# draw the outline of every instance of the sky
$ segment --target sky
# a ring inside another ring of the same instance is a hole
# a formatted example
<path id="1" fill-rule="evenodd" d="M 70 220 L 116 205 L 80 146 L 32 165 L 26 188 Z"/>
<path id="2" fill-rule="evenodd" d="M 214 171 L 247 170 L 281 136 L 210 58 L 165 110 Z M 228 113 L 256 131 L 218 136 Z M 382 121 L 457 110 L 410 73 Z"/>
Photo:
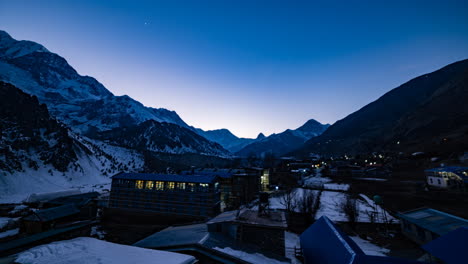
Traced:
<path id="1" fill-rule="evenodd" d="M 147 106 L 175 110 L 187 124 L 207 130 L 226 128 L 239 137 L 255 137 L 261 132 L 267 135 L 298 127 L 311 118 L 323 123 L 333 123 L 373 101 L 392 89 L 415 77 L 438 69 L 453 62 L 468 58 L 468 3 L 464 1 L 277 1 L 231 1 L 227 0 L 217 1 L 110 1 L 92 0 L 68 1 L 0 0 L 0 28 L 15 38 L 35 41 L 65 58 L 80 74 L 93 76 L 116 95 L 128 95 Z"/>

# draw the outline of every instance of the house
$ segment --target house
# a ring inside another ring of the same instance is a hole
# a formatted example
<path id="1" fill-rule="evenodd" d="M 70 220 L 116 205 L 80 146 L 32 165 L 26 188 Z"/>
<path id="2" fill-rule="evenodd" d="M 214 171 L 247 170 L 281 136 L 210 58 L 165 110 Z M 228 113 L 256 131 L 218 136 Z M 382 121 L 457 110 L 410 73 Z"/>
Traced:
<path id="1" fill-rule="evenodd" d="M 424 244 L 448 233 L 461 227 L 468 227 L 468 220 L 430 208 L 421 208 L 397 214 L 401 221 L 401 228 L 404 235 L 419 244 Z"/>
<path id="2" fill-rule="evenodd" d="M 441 167 L 429 169 L 425 170 L 426 179 L 428 186 L 440 189 L 448 189 L 463 190 L 467 190 L 466 186 L 468 185 L 468 167 L 448 166 L 446 167 Z"/>
<path id="3" fill-rule="evenodd" d="M 109 205 L 110 208 L 115 208 L 129 210 L 138 210 L 164 214 L 170 214 L 201 217 L 207 217 L 215 215 L 220 212 L 220 195 L 218 177 L 211 175 L 182 175 L 160 174 L 136 173 L 120 173 L 112 177 L 112 181 Z"/>
<path id="4" fill-rule="evenodd" d="M 284 213 L 280 212 L 275 213 L 271 213 L 269 217 L 259 217 L 257 211 L 242 209 L 244 210 L 227 211 L 211 219 L 205 223 L 180 226 L 172 226 L 158 232 L 134 244 L 135 246 L 154 249 L 165 250 L 193 255 L 197 257 L 201 263 L 247 263 L 234 256 L 227 254 L 222 250 L 227 248 L 240 252 L 245 252 L 246 255 L 251 254 L 261 254 L 269 258 L 281 261 L 288 261 L 285 257 L 284 236 L 286 225 Z"/>
<path id="5" fill-rule="evenodd" d="M 58 225 L 68 222 L 80 214 L 80 210 L 73 204 L 68 204 L 60 206 L 36 211 L 30 215 L 22 219 L 20 224 L 20 228 L 22 231 L 30 234 L 43 232 L 54 228 Z"/>
<path id="6" fill-rule="evenodd" d="M 468 263 L 468 257 L 466 253 L 467 248 L 468 244 L 468 228 L 464 227 L 461 227 L 446 234 L 424 245 L 422 248 L 428 252 L 432 256 L 433 256 L 447 264 Z"/>
<path id="7" fill-rule="evenodd" d="M 225 212 L 212 219 L 207 222 L 208 230 L 212 232 L 217 232 L 243 243 L 249 243 L 254 244 L 264 250 L 275 253 L 275 254 L 284 256 L 285 252 L 284 241 L 284 232 L 287 227 L 286 218 L 284 212 L 269 212 L 269 214 L 260 216 L 258 211 L 250 210 L 243 210 L 239 211 L 231 211 Z"/>
<path id="8" fill-rule="evenodd" d="M 374 256 L 365 254 L 361 248 L 348 236 L 344 233 L 330 220 L 326 216 L 322 216 L 306 230 L 300 235 L 300 242 L 303 260 L 305 264 L 325 263 L 330 264 L 415 264 L 420 262 L 395 258 L 384 256 Z"/>
<path id="9" fill-rule="evenodd" d="M 76 207 L 80 209 L 80 213 L 79 217 L 88 219 L 95 218 L 97 214 L 97 200 L 99 196 L 99 192 L 89 192 L 87 193 L 77 194 L 75 195 L 65 196 L 57 198 L 44 202 L 43 206 L 46 208 L 54 207 L 71 204 L 75 205 Z"/>

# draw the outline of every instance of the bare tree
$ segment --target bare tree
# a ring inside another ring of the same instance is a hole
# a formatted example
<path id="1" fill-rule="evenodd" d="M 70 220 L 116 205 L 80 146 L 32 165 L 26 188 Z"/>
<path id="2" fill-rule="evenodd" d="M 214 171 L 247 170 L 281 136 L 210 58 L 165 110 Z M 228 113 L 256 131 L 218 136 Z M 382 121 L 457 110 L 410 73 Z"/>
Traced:
<path id="1" fill-rule="evenodd" d="M 285 211 L 289 213 L 290 212 L 294 211 L 296 205 L 295 203 L 296 197 L 295 199 L 295 194 L 294 189 L 289 189 L 281 196 L 280 200 L 280 204 L 284 206 L 285 207 Z"/>
<path id="2" fill-rule="evenodd" d="M 315 192 L 310 190 L 305 190 L 304 188 L 303 193 L 303 195 L 297 195 L 295 198 L 295 208 L 298 209 L 298 212 L 306 214 L 312 214 L 316 203 L 317 197 Z"/>
<path id="3" fill-rule="evenodd" d="M 359 211 L 357 199 L 347 196 L 345 200 L 341 203 L 341 208 L 343 212 L 348 219 L 349 224 L 353 227 L 354 227 L 357 222 L 359 215 Z"/>

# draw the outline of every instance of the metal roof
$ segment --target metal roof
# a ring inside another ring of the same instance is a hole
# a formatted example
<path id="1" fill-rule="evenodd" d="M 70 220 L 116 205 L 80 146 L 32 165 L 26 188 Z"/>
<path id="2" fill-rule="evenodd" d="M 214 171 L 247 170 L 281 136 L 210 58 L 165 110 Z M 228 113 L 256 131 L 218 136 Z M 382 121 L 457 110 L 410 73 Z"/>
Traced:
<path id="1" fill-rule="evenodd" d="M 187 175 L 196 175 L 203 176 L 210 175 L 217 176 L 221 178 L 230 178 L 235 175 L 236 176 L 249 176 L 245 169 L 221 169 L 201 168 L 203 169 L 199 169 L 183 171 L 182 174 Z"/>
<path id="2" fill-rule="evenodd" d="M 468 227 L 468 220 L 449 214 L 430 208 L 422 208 L 398 214 L 400 217 L 420 227 L 442 236 L 452 231 L 461 227 Z"/>
<path id="3" fill-rule="evenodd" d="M 422 262 L 413 261 L 384 256 L 376 256 L 366 255 L 357 244 L 337 227 L 325 216 L 323 216 L 300 235 L 300 242 L 304 258 L 305 264 L 325 263 L 332 264 L 417 264 Z"/>
<path id="4" fill-rule="evenodd" d="M 179 182 L 200 183 L 212 183 L 216 181 L 217 177 L 213 175 L 185 175 L 165 174 L 161 174 L 139 173 L 122 173 L 112 176 L 113 179 L 120 179 L 143 180 L 159 181 L 172 182 Z"/>
<path id="5" fill-rule="evenodd" d="M 462 227 L 450 232 L 449 233 L 434 240 L 422 246 L 424 249 L 432 255 L 444 261 L 444 263 L 450 264 L 461 263 L 468 263 L 468 257 L 466 253 L 468 242 L 468 228 Z"/>
<path id="6" fill-rule="evenodd" d="M 68 204 L 66 205 L 60 206 L 47 209 L 39 210 L 35 212 L 31 215 L 24 218 L 24 220 L 31 221 L 41 221 L 45 222 L 54 220 L 69 216 L 76 214 L 77 214 L 81 211 L 73 204 Z"/>

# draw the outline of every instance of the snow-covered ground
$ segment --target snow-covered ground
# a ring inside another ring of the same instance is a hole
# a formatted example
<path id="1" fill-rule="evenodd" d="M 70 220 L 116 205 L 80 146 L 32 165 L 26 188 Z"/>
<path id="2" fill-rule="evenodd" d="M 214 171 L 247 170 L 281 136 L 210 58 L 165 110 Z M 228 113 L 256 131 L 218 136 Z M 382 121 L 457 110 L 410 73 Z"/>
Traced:
<path id="1" fill-rule="evenodd" d="M 330 190 L 345 191 L 349 190 L 350 186 L 349 184 L 345 184 L 331 183 L 326 183 L 322 185 L 325 190 Z"/>
<path id="2" fill-rule="evenodd" d="M 285 231 L 285 248 L 286 250 L 285 254 L 286 258 L 290 259 L 292 264 L 298 264 L 302 263 L 302 262 L 295 258 L 295 255 L 294 248 L 300 248 L 300 242 L 299 235 L 296 234 L 291 232 Z"/>
<path id="3" fill-rule="evenodd" d="M 228 247 L 224 248 L 220 248 L 216 247 L 213 249 L 223 252 L 227 254 L 238 258 L 251 263 L 254 264 L 284 264 L 289 262 L 283 262 L 273 259 L 264 256 L 264 255 L 257 253 L 249 253 L 233 249 Z"/>
<path id="4" fill-rule="evenodd" d="M 13 218 L 4 217 L 0 217 L 0 229 L 3 229 L 12 219 Z"/>
<path id="5" fill-rule="evenodd" d="M 77 151 L 78 160 L 69 165 L 69 170 L 65 172 L 59 172 L 50 164 L 41 166 L 37 169 L 29 168 L 27 164 L 23 164 L 23 170 L 11 173 L 7 172 L 0 172 L 0 203 L 18 203 L 27 198 L 30 194 L 62 191 L 72 189 L 79 189 L 83 192 L 94 191 L 99 191 L 110 188 L 111 176 L 121 171 L 136 171 L 140 170 L 144 163 L 142 156 L 135 151 L 107 144 L 82 137 L 70 133 L 75 139 L 80 141 L 86 147 L 87 151 Z M 36 160 L 39 165 L 43 162 L 37 157 L 31 157 L 31 159 Z"/>
<path id="6" fill-rule="evenodd" d="M 342 192 L 327 191 L 323 191 L 321 196 L 320 205 L 319 209 L 316 215 L 316 219 L 320 218 L 321 216 L 325 215 L 331 220 L 335 222 L 344 222 L 348 221 L 348 220 L 341 207 L 341 205 L 345 202 L 347 198 L 347 194 Z M 376 223 L 385 223 L 385 220 L 395 223 L 398 221 L 387 212 L 386 212 L 379 206 L 366 196 L 361 194 L 359 199 L 357 201 L 357 205 L 359 212 L 358 218 L 358 222 L 367 223 L 371 223 L 371 218 L 370 214 L 374 213 L 375 216 L 374 221 Z"/>
<path id="7" fill-rule="evenodd" d="M 382 256 L 386 256 L 386 254 L 391 250 L 384 248 L 380 247 L 372 243 L 357 236 L 352 236 L 350 237 L 367 255 Z"/>
<path id="8" fill-rule="evenodd" d="M 285 195 L 281 195 L 279 196 L 274 196 L 269 198 L 269 203 L 270 209 L 277 210 L 284 210 L 286 207 L 286 202 L 284 198 Z M 304 194 L 310 192 L 316 194 L 314 195 L 318 195 L 319 191 L 317 190 L 310 190 L 301 188 L 297 188 L 293 190 L 291 195 L 292 195 L 294 201 L 298 201 L 300 198 L 304 196 Z M 250 208 L 253 210 L 257 210 L 259 206 L 254 206 L 256 207 Z M 298 212 L 299 208 L 293 208 L 294 210 Z M 295 204 L 293 201 L 292 205 L 294 206 Z"/>
<path id="9" fill-rule="evenodd" d="M 159 263 L 163 264 L 189 264 L 195 262 L 195 257 L 187 255 L 163 251 L 147 249 L 112 243 L 92 238 L 82 237 L 69 240 L 59 241 L 44 245 L 38 246 L 18 254 L 15 263 L 30 264 L 99 264 L 104 263 L 121 264 L 136 263 L 143 264 L 147 263 L 155 264 Z"/>
<path id="10" fill-rule="evenodd" d="M 17 229 L 6 230 L 8 231 L 2 232 L 0 234 L 0 238 L 5 238 L 11 236 L 17 235 L 19 232 L 19 228 L 15 228 Z"/>

